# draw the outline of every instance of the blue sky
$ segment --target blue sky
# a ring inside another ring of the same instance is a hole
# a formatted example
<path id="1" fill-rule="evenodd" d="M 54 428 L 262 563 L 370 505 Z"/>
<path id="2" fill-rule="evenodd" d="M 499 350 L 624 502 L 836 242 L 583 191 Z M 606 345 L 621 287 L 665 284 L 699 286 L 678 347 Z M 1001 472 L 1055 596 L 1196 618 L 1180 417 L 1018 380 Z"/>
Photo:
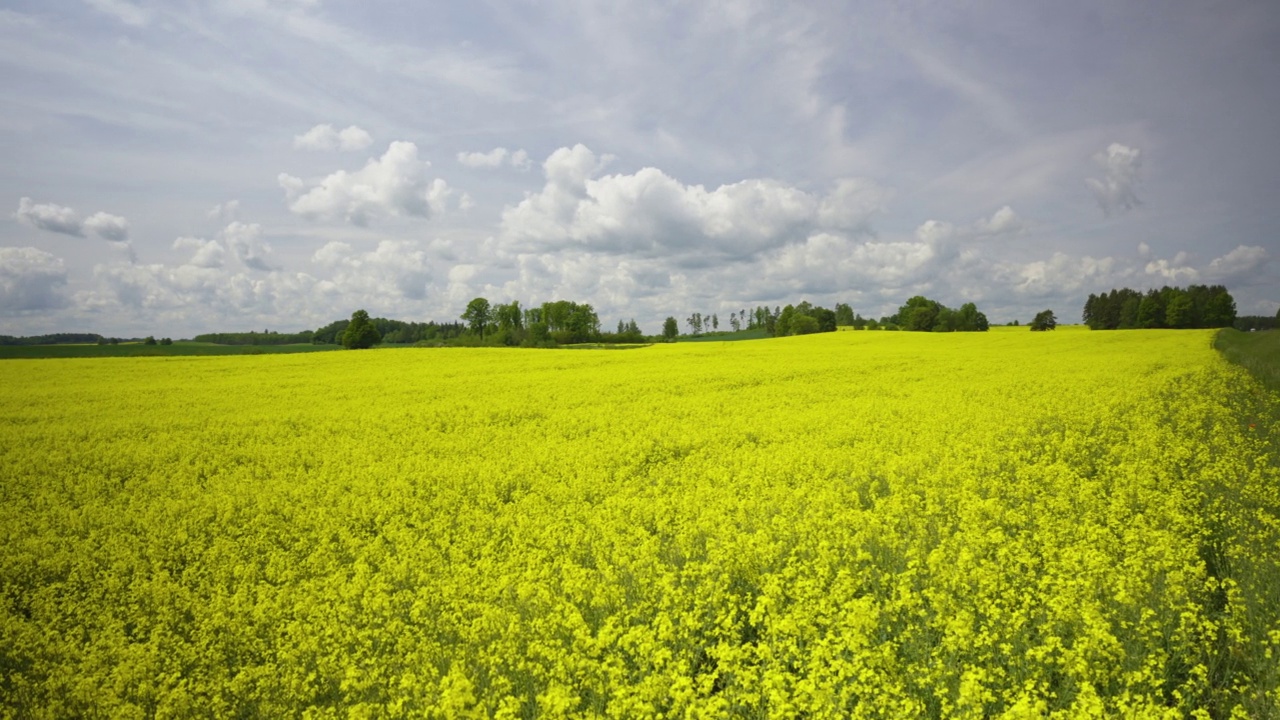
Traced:
<path id="1" fill-rule="evenodd" d="M 1280 9 L 1272 3 L 946 3 L 362 2 L 327 0 L 8 0 L 0 10 L 0 199 L 10 207 L 0 226 L 0 334 L 76 331 L 181 337 L 213 330 L 314 328 L 359 309 L 405 320 L 454 320 L 473 296 L 533 303 L 566 298 L 594 303 L 606 327 L 634 317 L 648 333 L 663 319 L 808 300 L 879 317 L 918 293 L 954 306 L 972 300 L 998 323 L 1053 308 L 1062 320 L 1077 321 L 1086 295 L 1117 287 L 1222 282 L 1235 294 L 1240 314 L 1273 314 L 1280 306 L 1280 124 Z"/>

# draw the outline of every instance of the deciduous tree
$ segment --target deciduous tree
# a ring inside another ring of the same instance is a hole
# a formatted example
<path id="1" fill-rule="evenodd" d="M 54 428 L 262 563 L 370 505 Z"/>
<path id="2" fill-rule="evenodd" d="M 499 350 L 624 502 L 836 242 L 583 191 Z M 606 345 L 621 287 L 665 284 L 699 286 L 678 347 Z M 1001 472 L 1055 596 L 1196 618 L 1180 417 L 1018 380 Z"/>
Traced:
<path id="1" fill-rule="evenodd" d="M 1038 313 L 1030 324 L 1031 331 L 1043 331 L 1054 330 L 1057 324 L 1055 315 L 1052 310 L 1045 310 Z"/>
<path id="2" fill-rule="evenodd" d="M 492 320 L 492 311 L 489 301 L 482 297 L 477 297 L 470 302 L 460 318 L 467 322 L 473 333 L 479 334 L 483 338 L 485 326 Z"/>
<path id="3" fill-rule="evenodd" d="M 370 348 L 381 340 L 379 332 L 370 320 L 368 313 L 361 309 L 353 313 L 351 319 L 342 335 L 342 345 L 348 349 L 365 349 Z"/>

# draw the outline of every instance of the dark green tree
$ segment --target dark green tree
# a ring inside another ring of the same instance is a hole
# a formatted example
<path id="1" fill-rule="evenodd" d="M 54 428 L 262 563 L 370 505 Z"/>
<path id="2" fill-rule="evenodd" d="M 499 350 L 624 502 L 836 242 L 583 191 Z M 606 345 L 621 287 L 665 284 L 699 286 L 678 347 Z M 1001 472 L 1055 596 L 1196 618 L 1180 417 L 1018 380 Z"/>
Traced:
<path id="1" fill-rule="evenodd" d="M 381 336 L 377 329 L 371 321 L 368 314 L 365 310 L 361 309 L 353 313 L 352 317 L 342 334 L 341 343 L 346 349 L 367 349 L 380 342 Z"/>
<path id="2" fill-rule="evenodd" d="M 664 321 L 662 334 L 665 342 L 674 342 L 676 339 L 679 333 L 677 320 L 673 317 L 668 316 Z"/>
<path id="3" fill-rule="evenodd" d="M 1126 297 L 1121 306 L 1119 325 L 1119 329 L 1132 329 L 1138 327 L 1138 317 L 1141 304 L 1141 297 L 1136 294 L 1133 294 Z"/>
<path id="4" fill-rule="evenodd" d="M 989 330 L 989 322 L 985 314 L 979 311 L 974 303 L 970 302 L 962 305 L 959 310 L 954 313 L 953 330 L 969 332 L 984 332 Z"/>
<path id="5" fill-rule="evenodd" d="M 895 322 L 905 330 L 918 331 L 932 331 L 937 323 L 942 307 L 939 303 L 922 296 L 914 296 L 898 309 Z"/>
<path id="6" fill-rule="evenodd" d="M 157 342 L 154 336 L 147 336 L 144 341 L 144 345 L 153 346 L 157 344 Z"/>
<path id="7" fill-rule="evenodd" d="M 1208 327 L 1229 327 L 1234 324 L 1236 317 L 1236 306 L 1234 300 L 1224 287 L 1219 287 L 1215 293 L 1207 301 L 1204 313 L 1204 324 Z M 1280 311 L 1277 311 L 1277 319 L 1280 320 Z"/>
<path id="8" fill-rule="evenodd" d="M 799 335 L 810 334 L 819 332 L 819 321 L 811 315 L 803 314 L 795 314 L 792 319 L 790 325 L 790 335 Z"/>
<path id="9" fill-rule="evenodd" d="M 836 326 L 854 326 L 856 318 L 853 310 L 850 305 L 843 303 L 837 303 L 834 310 L 836 319 Z"/>
<path id="10" fill-rule="evenodd" d="M 165 337 L 160 340 L 158 344 L 165 346 L 169 346 L 173 344 L 172 338 Z"/>
<path id="11" fill-rule="evenodd" d="M 818 332 L 835 332 L 837 325 L 837 317 L 835 312 L 824 307 L 815 307 L 811 315 L 817 322 L 818 326 Z"/>
<path id="12" fill-rule="evenodd" d="M 1029 328 L 1033 331 L 1043 331 L 1054 330 L 1057 324 L 1055 315 L 1052 310 L 1045 310 L 1038 313 L 1032 321 Z"/>
<path id="13" fill-rule="evenodd" d="M 1185 293 L 1176 293 L 1171 296 L 1165 310 L 1165 324 L 1171 328 L 1187 328 L 1193 326 L 1193 306 L 1190 296 Z"/>
<path id="14" fill-rule="evenodd" d="M 529 340 L 535 344 L 544 344 L 551 343 L 552 339 L 549 326 L 544 322 L 538 322 L 529 323 Z"/>
<path id="15" fill-rule="evenodd" d="M 1139 308 L 1137 322 L 1137 326 L 1141 328 L 1159 328 L 1165 326 L 1165 309 L 1164 302 L 1159 292 L 1153 289 L 1143 296 Z"/>
<path id="16" fill-rule="evenodd" d="M 483 338 L 485 328 L 492 319 L 492 311 L 489 301 L 481 296 L 470 301 L 460 318 L 467 322 L 472 332 Z"/>
<path id="17" fill-rule="evenodd" d="M 777 337 L 784 337 L 791 334 L 791 324 L 796 312 L 794 305 L 788 304 L 778 314 L 774 324 L 773 335 Z"/>
<path id="18" fill-rule="evenodd" d="M 522 329 L 523 325 L 523 313 L 518 301 L 512 301 L 511 303 L 503 304 L 499 304 L 493 307 L 492 312 L 492 319 L 497 322 L 499 329 L 509 331 Z"/>

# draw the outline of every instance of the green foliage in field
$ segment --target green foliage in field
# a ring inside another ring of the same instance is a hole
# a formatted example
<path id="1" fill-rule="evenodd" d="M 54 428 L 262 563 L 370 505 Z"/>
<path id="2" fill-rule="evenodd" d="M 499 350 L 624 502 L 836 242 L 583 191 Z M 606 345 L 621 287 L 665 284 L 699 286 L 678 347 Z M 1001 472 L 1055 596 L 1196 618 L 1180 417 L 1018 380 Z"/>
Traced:
<path id="1" fill-rule="evenodd" d="M 1280 331 L 1242 332 L 1232 329 L 1224 329 L 1215 336 L 1214 346 L 1221 351 L 1226 359 L 1243 367 L 1267 387 L 1273 391 L 1280 392 Z"/>
<path id="2" fill-rule="evenodd" d="M 342 335 L 341 341 L 343 346 L 348 349 L 367 349 L 372 347 L 381 340 L 381 335 L 371 321 L 367 312 L 362 309 L 354 312 Z"/>
<path id="3" fill-rule="evenodd" d="M 0 425 L 0 715 L 19 717 L 1158 717 L 1280 716 L 1275 654 L 1280 651 L 1280 492 L 1274 428 L 1239 421 L 1272 411 L 1273 396 L 1211 350 L 1209 332 L 1091 333 L 1067 327 L 1052 333 L 829 333 L 748 343 L 661 344 L 627 352 L 530 352 L 492 348 L 244 357 L 6 363 Z"/>

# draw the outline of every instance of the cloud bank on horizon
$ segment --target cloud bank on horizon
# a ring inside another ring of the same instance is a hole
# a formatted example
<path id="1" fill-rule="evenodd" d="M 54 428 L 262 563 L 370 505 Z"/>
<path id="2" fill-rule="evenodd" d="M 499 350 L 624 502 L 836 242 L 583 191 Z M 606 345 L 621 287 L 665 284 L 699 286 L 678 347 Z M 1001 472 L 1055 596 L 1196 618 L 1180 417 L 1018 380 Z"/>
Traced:
<path id="1" fill-rule="evenodd" d="M 593 303 L 606 324 L 632 318 L 654 333 L 663 318 L 801 301 L 849 303 L 866 317 L 889 314 L 909 296 L 923 293 L 952 305 L 974 300 L 995 322 L 1028 318 L 1046 307 L 1074 320 L 1090 292 L 1194 283 L 1226 283 L 1244 315 L 1279 309 L 1280 145 L 1272 138 L 1280 101 L 1273 48 L 1280 45 L 1280 9 L 1260 4 L 1211 9 L 1181 1 L 1154 11 L 1095 1 L 1048 8 L 1010 2 L 959 9 L 928 3 L 869 3 L 853 8 L 720 2 L 674 9 L 624 1 L 606 8 L 561 1 L 506 8 L 454 1 L 428 11 L 408 1 L 366 6 L 341 0 L 202 0 L 180 6 L 155 0 L 86 0 L 81 4 L 16 0 L 0 11 L 7 83 L 1 88 L 0 199 L 13 209 L 0 225 L 0 335 L 76 331 L 183 336 L 214 330 L 314 328 L 357 310 L 408 320 L 455 320 L 472 297 L 529 303 L 566 299 Z"/>

